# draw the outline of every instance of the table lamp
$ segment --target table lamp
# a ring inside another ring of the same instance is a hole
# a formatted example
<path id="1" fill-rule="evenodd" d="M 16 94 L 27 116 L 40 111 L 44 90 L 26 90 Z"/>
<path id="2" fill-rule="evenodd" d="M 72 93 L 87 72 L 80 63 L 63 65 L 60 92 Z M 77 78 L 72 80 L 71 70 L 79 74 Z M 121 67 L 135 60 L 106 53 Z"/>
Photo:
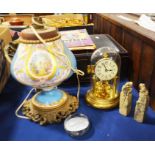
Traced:
<path id="1" fill-rule="evenodd" d="M 14 42 L 18 44 L 18 46 L 12 61 L 8 55 L 8 47 L 5 48 L 5 55 L 8 61 L 11 63 L 10 68 L 12 76 L 19 82 L 25 85 L 32 86 L 33 88 L 29 93 L 25 99 L 17 109 L 16 111 L 16 115 L 21 118 L 31 119 L 32 121 L 40 123 L 41 125 L 49 123 L 59 122 L 77 109 L 79 104 L 78 97 L 72 96 L 66 92 L 62 90 L 57 88 L 57 86 L 70 77 L 74 72 L 78 75 L 83 75 L 84 73 L 77 69 L 76 59 L 72 52 L 67 48 L 61 39 L 61 37 L 56 28 L 52 27 L 48 28 L 47 27 L 36 29 L 31 25 L 30 28 L 24 29 L 21 33 L 19 39 Z M 32 98 L 28 99 L 29 96 L 33 90 L 37 90 L 37 92 Z M 21 107 L 25 116 L 19 115 L 18 113 Z"/>

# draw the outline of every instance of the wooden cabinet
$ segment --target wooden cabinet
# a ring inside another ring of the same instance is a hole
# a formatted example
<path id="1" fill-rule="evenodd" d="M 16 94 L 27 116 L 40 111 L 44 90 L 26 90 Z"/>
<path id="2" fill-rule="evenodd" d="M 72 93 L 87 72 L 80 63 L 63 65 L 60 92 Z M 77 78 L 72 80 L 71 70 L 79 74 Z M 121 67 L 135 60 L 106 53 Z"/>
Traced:
<path id="1" fill-rule="evenodd" d="M 138 17 L 131 14 L 93 14 L 94 28 L 95 33 L 102 33 L 109 34 L 125 48 L 129 53 L 130 58 L 132 63 L 132 68 L 131 75 L 129 78 L 134 82 L 134 86 L 138 89 L 138 84 L 142 82 L 145 83 L 149 90 L 151 98 L 151 104 L 154 109 L 155 109 L 155 32 L 153 32 L 142 27 L 138 25 L 134 22 L 132 20 L 137 20 L 139 18 Z M 126 19 L 131 19 L 131 20 L 131 21 Z M 125 17 L 126 18 L 121 18 L 121 17 Z"/>

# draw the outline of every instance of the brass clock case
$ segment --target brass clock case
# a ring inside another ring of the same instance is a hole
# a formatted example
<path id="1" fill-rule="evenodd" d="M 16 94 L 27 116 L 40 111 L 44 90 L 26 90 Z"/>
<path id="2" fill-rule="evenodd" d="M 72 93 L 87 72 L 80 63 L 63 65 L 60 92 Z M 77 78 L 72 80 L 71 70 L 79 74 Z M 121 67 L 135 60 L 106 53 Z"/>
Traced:
<path id="1" fill-rule="evenodd" d="M 109 99 L 105 99 L 97 97 L 94 95 L 93 90 L 89 90 L 86 95 L 86 100 L 88 103 L 90 105 L 95 108 L 102 109 L 109 109 L 113 108 L 117 106 L 119 102 L 119 95 L 118 95 L 113 98 Z"/>
<path id="2" fill-rule="evenodd" d="M 86 96 L 86 100 L 88 104 L 95 108 L 102 109 L 109 109 L 113 108 L 117 106 L 119 102 L 119 91 L 118 91 L 120 68 L 121 62 L 120 57 L 118 53 L 116 50 L 108 47 L 103 47 L 98 49 L 92 54 L 91 59 L 91 65 L 89 65 L 87 66 L 87 70 L 88 74 L 91 74 L 92 78 L 92 85 L 91 89 L 87 91 Z"/>

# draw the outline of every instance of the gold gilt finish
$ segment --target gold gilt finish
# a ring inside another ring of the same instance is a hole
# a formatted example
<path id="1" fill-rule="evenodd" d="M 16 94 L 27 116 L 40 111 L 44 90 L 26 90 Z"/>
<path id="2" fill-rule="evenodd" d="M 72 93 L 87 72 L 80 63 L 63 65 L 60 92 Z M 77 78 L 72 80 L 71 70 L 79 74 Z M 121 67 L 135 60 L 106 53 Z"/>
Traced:
<path id="1" fill-rule="evenodd" d="M 99 109 L 108 109 L 113 108 L 117 106 L 119 102 L 119 94 L 117 90 L 117 75 L 110 80 L 106 80 L 104 81 L 99 79 L 95 74 L 95 65 L 88 65 L 87 68 L 87 72 L 88 74 L 92 74 L 92 89 L 87 92 L 86 97 L 86 101 L 92 106 Z M 103 57 L 105 57 L 102 59 L 108 59 L 108 55 L 106 52 Z"/>
<path id="2" fill-rule="evenodd" d="M 96 94 L 94 94 L 93 90 L 89 90 L 86 95 L 86 101 L 92 106 L 99 109 L 108 109 L 113 108 L 117 106 L 119 101 L 119 95 L 115 96 L 115 98 L 109 99 L 111 98 L 107 99 L 104 99 L 100 97 L 96 97 Z"/>
<path id="3" fill-rule="evenodd" d="M 114 78 L 114 85 L 112 86 L 107 82 L 109 81 L 98 81 L 98 80 L 94 74 L 92 81 L 93 79 L 93 88 L 87 92 L 86 97 L 86 101 L 92 106 L 96 108 L 103 109 L 109 109 L 114 107 L 118 105 L 119 101 L 119 95 L 117 91 L 116 93 L 116 86 L 115 81 L 116 81 Z"/>
<path id="4" fill-rule="evenodd" d="M 57 123 L 64 119 L 65 118 L 70 114 L 76 111 L 79 105 L 77 98 L 68 94 L 65 92 L 63 92 L 63 97 L 60 101 L 59 103 L 54 103 L 50 105 L 41 105 L 40 103 L 36 102 L 35 98 L 37 94 L 31 99 L 26 101 L 24 105 L 22 110 L 23 114 L 29 118 L 31 120 L 40 124 L 41 125 L 52 123 Z"/>
<path id="5" fill-rule="evenodd" d="M 45 25 L 59 28 L 61 27 L 76 26 L 80 26 L 84 24 L 87 20 L 88 19 L 83 18 L 82 14 L 64 14 L 62 15 L 54 15 L 42 16 L 43 22 L 44 20 Z"/>

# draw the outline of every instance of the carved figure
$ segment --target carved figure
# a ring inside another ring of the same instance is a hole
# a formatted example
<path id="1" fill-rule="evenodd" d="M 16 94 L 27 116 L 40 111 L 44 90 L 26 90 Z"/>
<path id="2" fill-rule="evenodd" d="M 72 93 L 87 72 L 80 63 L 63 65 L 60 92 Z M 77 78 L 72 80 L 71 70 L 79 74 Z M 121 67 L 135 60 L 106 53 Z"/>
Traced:
<path id="1" fill-rule="evenodd" d="M 120 95 L 119 109 L 119 113 L 125 116 L 126 116 L 130 113 L 131 109 L 132 97 L 132 87 L 133 83 L 131 82 L 127 82 L 127 83 L 123 85 Z"/>
<path id="2" fill-rule="evenodd" d="M 144 121 L 145 113 L 147 109 L 149 101 L 149 94 L 147 88 L 146 88 L 145 84 L 141 83 L 142 84 L 139 84 L 140 91 L 139 92 L 139 97 L 136 103 L 136 105 L 134 115 L 134 120 L 136 120 L 138 122 L 142 123 Z"/>

